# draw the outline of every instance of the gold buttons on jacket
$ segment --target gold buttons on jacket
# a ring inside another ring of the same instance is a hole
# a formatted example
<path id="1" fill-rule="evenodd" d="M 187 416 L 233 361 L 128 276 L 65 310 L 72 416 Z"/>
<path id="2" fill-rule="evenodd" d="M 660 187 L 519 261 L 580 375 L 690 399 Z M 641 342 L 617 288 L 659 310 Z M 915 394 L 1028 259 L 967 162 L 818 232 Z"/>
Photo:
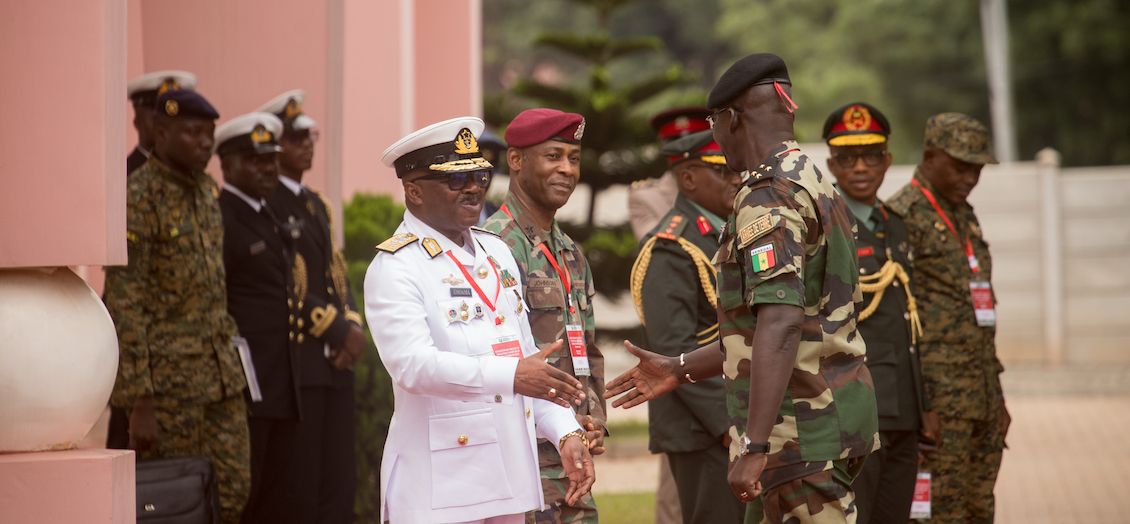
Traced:
<path id="1" fill-rule="evenodd" d="M 297 336 L 297 341 L 298 343 L 302 343 L 304 340 L 304 335 L 300 333 Z"/>
<path id="2" fill-rule="evenodd" d="M 304 320 L 305 319 L 299 318 L 297 320 L 297 327 L 300 329 L 304 327 Z"/>
<path id="3" fill-rule="evenodd" d="M 486 279 L 488 275 L 488 270 L 484 267 L 477 269 L 477 277 L 480 279 Z"/>
<path id="4" fill-rule="evenodd" d="M 289 324 L 293 325 L 295 322 L 295 316 L 292 314 L 290 314 L 288 320 Z"/>
<path id="5" fill-rule="evenodd" d="M 462 446 L 466 445 L 468 443 L 469 439 L 467 435 L 460 435 L 457 440 L 458 444 Z"/>
<path id="6" fill-rule="evenodd" d="M 494 398 L 494 401 L 497 403 L 501 403 L 502 401 L 502 397 L 500 394 L 496 394 Z"/>
<path id="7" fill-rule="evenodd" d="M 525 410 L 525 414 L 526 418 L 530 418 L 531 416 L 531 410 L 532 409 L 528 408 Z"/>

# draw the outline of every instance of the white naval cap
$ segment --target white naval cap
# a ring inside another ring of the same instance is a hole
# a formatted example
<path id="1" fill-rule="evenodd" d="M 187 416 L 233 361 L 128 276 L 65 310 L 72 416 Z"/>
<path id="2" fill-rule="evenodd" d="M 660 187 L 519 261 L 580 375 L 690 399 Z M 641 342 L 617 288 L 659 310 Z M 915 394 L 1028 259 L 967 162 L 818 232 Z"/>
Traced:
<path id="1" fill-rule="evenodd" d="M 399 178 L 414 170 L 425 170 L 444 173 L 489 169 L 493 166 L 481 156 L 476 138 L 483 133 L 486 124 L 478 117 L 458 117 L 429 125 L 400 139 L 386 149 L 381 157 L 381 163 L 395 168 Z"/>
<path id="2" fill-rule="evenodd" d="M 285 92 L 275 97 L 257 109 L 259 111 L 271 113 L 276 115 L 285 122 L 289 123 L 288 128 L 295 130 L 308 130 L 316 127 L 316 121 L 304 113 L 302 107 L 306 93 L 301 89 L 294 89 Z"/>
<path id="3" fill-rule="evenodd" d="M 193 73 L 179 70 L 164 70 L 143 74 L 129 81 L 127 85 L 127 93 L 130 98 L 151 92 L 154 97 L 170 87 L 181 89 L 195 90 L 197 83 L 197 78 Z"/>
<path id="4" fill-rule="evenodd" d="M 259 154 L 280 152 L 281 148 L 278 144 L 278 138 L 283 129 L 282 121 L 273 114 L 265 112 L 252 112 L 235 117 L 218 126 L 215 131 L 216 153 L 221 156 L 234 153 L 251 152 Z"/>

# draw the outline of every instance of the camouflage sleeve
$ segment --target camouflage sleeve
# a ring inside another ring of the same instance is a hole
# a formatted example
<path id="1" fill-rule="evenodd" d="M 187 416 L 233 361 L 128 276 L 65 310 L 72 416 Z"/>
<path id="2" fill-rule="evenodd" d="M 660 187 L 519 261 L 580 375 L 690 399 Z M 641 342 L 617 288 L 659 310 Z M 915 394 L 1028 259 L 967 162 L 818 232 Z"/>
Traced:
<path id="1" fill-rule="evenodd" d="M 738 255 L 742 271 L 745 291 L 744 300 L 751 308 L 757 304 L 782 304 L 805 307 L 805 290 L 803 272 L 810 221 L 815 220 L 812 202 L 805 192 L 792 190 L 785 181 L 771 179 L 770 183 L 752 189 L 739 204 L 734 225 L 738 232 Z"/>
<path id="2" fill-rule="evenodd" d="M 586 393 L 589 399 L 589 413 L 607 428 L 607 422 L 605 392 L 605 359 L 599 347 L 596 343 L 596 327 L 593 303 L 593 299 L 596 295 L 591 269 L 586 259 L 581 252 L 582 263 L 585 269 L 585 287 L 586 301 L 588 306 L 584 311 L 583 323 L 585 330 L 586 346 L 589 360 L 591 376 L 589 383 L 589 389 Z"/>
<path id="3" fill-rule="evenodd" d="M 110 403 L 118 407 L 130 407 L 137 398 L 153 394 L 153 386 L 150 372 L 149 323 L 151 316 L 146 310 L 146 305 L 156 298 L 152 296 L 152 290 L 156 289 L 150 259 L 155 225 L 153 221 L 157 214 L 147 206 L 142 193 L 131 188 L 127 203 L 127 233 L 128 265 L 107 268 L 104 300 L 115 324 L 120 350 L 117 376 Z"/>

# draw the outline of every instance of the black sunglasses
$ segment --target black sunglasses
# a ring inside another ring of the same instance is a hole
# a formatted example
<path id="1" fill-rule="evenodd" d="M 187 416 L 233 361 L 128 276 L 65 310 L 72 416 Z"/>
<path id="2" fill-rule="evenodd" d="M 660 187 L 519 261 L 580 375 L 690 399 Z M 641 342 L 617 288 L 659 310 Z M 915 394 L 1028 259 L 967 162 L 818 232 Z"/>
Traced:
<path id="1" fill-rule="evenodd" d="M 491 182 L 493 175 L 491 170 L 464 171 L 463 172 L 430 174 L 412 180 L 413 183 L 422 180 L 431 180 L 446 181 L 449 189 L 453 191 L 461 191 L 471 182 L 484 189 L 488 188 Z"/>
<path id="2" fill-rule="evenodd" d="M 886 156 L 886 152 L 874 152 L 851 154 L 838 154 L 831 156 L 841 168 L 852 168 L 861 157 L 865 164 L 870 167 L 874 167 L 882 164 Z"/>

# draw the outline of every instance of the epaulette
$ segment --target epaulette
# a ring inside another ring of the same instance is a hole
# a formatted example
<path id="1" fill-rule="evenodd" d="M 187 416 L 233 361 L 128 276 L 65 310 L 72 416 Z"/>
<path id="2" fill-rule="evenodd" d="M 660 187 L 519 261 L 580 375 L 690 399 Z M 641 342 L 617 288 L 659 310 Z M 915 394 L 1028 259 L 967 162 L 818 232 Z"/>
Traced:
<path id="1" fill-rule="evenodd" d="M 484 233 L 489 234 L 496 237 L 501 238 L 499 234 L 489 230 L 476 226 L 472 226 L 471 229 L 480 232 Z"/>
<path id="2" fill-rule="evenodd" d="M 404 247 L 418 240 L 417 236 L 411 233 L 399 233 L 377 245 L 375 249 L 389 253 L 395 253 Z"/>
<path id="3" fill-rule="evenodd" d="M 668 240 L 674 240 L 682 235 L 683 230 L 687 224 L 686 218 L 682 215 L 678 214 L 673 214 L 664 229 L 656 233 L 656 237 Z"/>

